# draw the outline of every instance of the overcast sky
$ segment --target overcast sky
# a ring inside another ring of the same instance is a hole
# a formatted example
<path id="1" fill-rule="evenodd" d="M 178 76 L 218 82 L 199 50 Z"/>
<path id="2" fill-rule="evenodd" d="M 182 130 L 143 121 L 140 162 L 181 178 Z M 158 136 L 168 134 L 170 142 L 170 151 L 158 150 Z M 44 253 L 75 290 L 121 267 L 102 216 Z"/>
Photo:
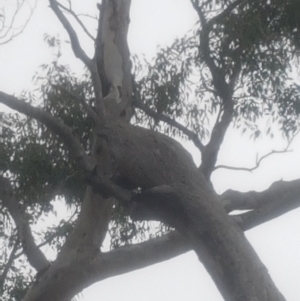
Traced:
<path id="1" fill-rule="evenodd" d="M 106 301 L 124 300 L 155 301 L 163 300 L 167 301 L 196 300 L 221 301 L 222 299 L 208 275 L 193 253 L 188 254 L 178 257 L 164 263 L 121 276 L 112 278 L 96 284 L 85 290 L 81 296 L 82 300 L 91 301 L 101 300 Z M 0 46 L 0 90 L 9 93 L 19 94 L 22 90 L 32 88 L 31 80 L 39 65 L 43 63 L 48 63 L 53 59 L 53 55 L 43 40 L 43 34 L 59 35 L 63 42 L 67 37 L 61 25 L 47 6 L 47 1 L 39 1 L 38 7 L 24 33 L 15 39 L 11 43 Z M 267 267 L 275 282 L 288 301 L 300 301 L 300 211 L 299 209 L 245 233 Z M 139 54 L 143 53 L 149 57 L 154 55 L 158 45 L 169 45 L 176 36 L 181 36 L 192 27 L 196 20 L 196 16 L 191 7 L 189 0 L 132 0 L 132 6 L 129 39 L 131 51 Z M 229 188 L 245 191 L 252 190 L 262 190 L 268 188 L 272 182 L 280 179 L 289 180 L 300 177 L 300 139 L 298 136 L 291 146 L 293 152 L 273 156 L 266 159 L 262 164 L 260 169 L 251 173 L 220 170 L 214 173 L 212 177 L 216 190 L 220 193 Z M 248 167 L 255 165 L 256 154 L 263 155 L 272 150 L 281 150 L 287 145 L 280 135 L 271 140 L 267 138 L 254 142 L 232 129 L 227 135 L 219 157 L 220 164 Z M 63 43 L 63 53 L 62 62 L 70 64 L 71 68 L 79 75 L 82 70 L 82 64 L 74 58 L 68 43 Z M 91 0 L 74 0 L 74 8 L 79 11 L 92 12 L 97 1 Z M 87 53 L 92 55 L 93 47 L 92 41 L 80 34 L 82 44 Z M 183 144 L 191 151 L 198 164 L 200 156 L 190 143 Z M 0 0 L 0 5 L 10 3 L 14 0 Z M 89 19 L 89 24 L 91 31 L 95 24 Z"/>

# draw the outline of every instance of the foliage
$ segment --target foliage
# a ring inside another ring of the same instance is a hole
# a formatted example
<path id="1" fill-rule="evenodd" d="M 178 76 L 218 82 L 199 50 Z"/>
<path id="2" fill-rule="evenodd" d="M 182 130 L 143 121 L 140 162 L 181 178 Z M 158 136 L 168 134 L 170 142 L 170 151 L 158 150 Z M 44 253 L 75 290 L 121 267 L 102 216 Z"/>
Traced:
<path id="1" fill-rule="evenodd" d="M 270 120 L 269 124 L 277 122 L 284 136 L 290 138 L 299 128 L 300 101 L 299 86 L 295 80 L 296 69 L 295 64 L 299 50 L 299 38 L 300 22 L 296 12 L 300 10 L 299 0 L 283 1 L 279 0 L 246 2 L 217 22 L 210 29 L 209 35 L 205 36 L 205 29 L 199 24 L 184 37 L 176 39 L 171 46 L 159 49 L 157 56 L 150 61 L 133 56 L 135 80 L 134 97 L 158 113 L 174 118 L 196 133 L 203 142 L 208 141 L 214 121 L 223 114 L 224 107 L 215 86 L 216 79 L 211 74 L 204 58 L 203 45 L 207 40 L 210 55 L 218 71 L 224 75 L 228 82 L 237 74 L 234 96 L 234 117 L 233 124 L 244 132 L 248 132 L 256 139 L 263 129 L 269 136 L 274 134 L 270 126 L 264 129 L 259 127 L 259 120 Z M 0 144 L 0 173 L 4 174 L 12 180 L 14 191 L 20 203 L 25 205 L 32 224 L 36 224 L 39 218 L 53 212 L 53 195 L 57 194 L 63 198 L 75 217 L 85 191 L 83 175 L 68 155 L 68 150 L 46 127 L 31 119 L 17 114 L 9 113 L 3 118 L 11 121 L 9 125 L 4 126 Z M 82 104 L 84 102 L 93 105 L 93 90 L 88 74 L 79 79 L 71 72 L 70 68 L 59 63 L 61 52 L 59 40 L 46 35 L 45 40 L 49 46 L 57 50 L 56 56 L 51 64 L 44 64 L 33 79 L 36 88 L 34 93 L 27 92 L 22 95 L 31 102 L 60 119 L 73 130 L 73 134 L 77 136 L 88 153 L 90 149 L 93 123 L 88 117 Z M 109 231 L 112 249 L 133 242 L 142 241 L 170 230 L 162 224 L 137 223 L 130 220 L 124 209 L 116 205 Z M 3 285 L 4 299 L 19 300 L 31 279 L 25 268 L 26 264 L 25 259 L 21 255 L 17 262 L 13 264 Z M 0 242 L 3 247 L 0 257 L 0 271 L 4 271 L 6 262 L 17 241 L 8 215 L 0 203 Z M 72 219 L 50 228 L 38 235 L 37 239 L 50 245 L 57 252 L 75 224 Z M 182 133 L 168 125 L 164 125 L 137 110 L 135 114 L 134 122 L 162 131 L 169 135 L 183 138 Z M 204 7 L 206 18 L 211 18 L 219 13 L 230 1 L 206 1 Z"/>

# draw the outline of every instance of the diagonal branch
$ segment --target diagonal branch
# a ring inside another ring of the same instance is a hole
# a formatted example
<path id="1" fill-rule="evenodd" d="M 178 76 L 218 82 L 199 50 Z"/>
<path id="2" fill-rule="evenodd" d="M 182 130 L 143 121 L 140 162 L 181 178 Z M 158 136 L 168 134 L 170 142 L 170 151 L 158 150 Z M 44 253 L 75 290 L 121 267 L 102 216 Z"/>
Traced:
<path id="1" fill-rule="evenodd" d="M 75 19 L 81 27 L 88 37 L 90 37 L 94 42 L 95 40 L 95 39 L 89 32 L 83 23 L 75 12 L 70 8 L 68 8 L 63 5 L 59 3 L 58 2 L 58 6 L 65 10 L 67 12 L 71 14 Z"/>
<path id="2" fill-rule="evenodd" d="M 78 140 L 73 134 L 70 128 L 62 122 L 40 108 L 34 107 L 24 101 L 22 101 L 15 97 L 0 91 L 0 102 L 9 107 L 17 111 L 35 119 L 43 124 L 56 135 L 63 140 L 65 144 L 76 159 L 83 168 L 88 171 L 92 171 L 94 167 L 90 159 L 85 152 L 82 146 Z"/>
<path id="3" fill-rule="evenodd" d="M 90 276 L 95 277 L 95 282 L 110 277 L 122 274 L 149 266 L 158 263 L 168 260 L 187 252 L 191 250 L 192 248 L 188 241 L 181 236 L 177 231 L 174 231 L 159 237 L 140 243 L 122 247 L 107 253 L 103 253 L 98 256 L 92 264 L 91 268 L 94 269 Z M 102 267 L 104 263 L 107 268 L 104 272 Z"/>
<path id="4" fill-rule="evenodd" d="M 92 68 L 92 60 L 88 57 L 84 51 L 81 46 L 77 35 L 70 23 L 59 8 L 59 3 L 55 0 L 49 0 L 51 9 L 53 10 L 57 17 L 64 27 L 68 34 L 70 38 L 72 49 L 74 53 L 74 55 L 82 61 L 89 70 Z"/>
<path id="5" fill-rule="evenodd" d="M 9 181 L 8 179 L 1 177 L 0 180 L 0 196 L 4 206 L 7 208 L 16 225 L 17 229 L 18 236 L 29 262 L 38 272 L 42 270 L 47 267 L 49 263 L 42 251 L 38 248 L 35 242 L 24 210 L 22 206 L 18 202 L 15 198 Z"/>
<path id="6" fill-rule="evenodd" d="M 88 69 L 90 71 L 94 89 L 95 95 L 97 102 L 97 112 L 104 123 L 105 111 L 105 107 L 102 95 L 102 88 L 101 81 L 99 76 L 97 67 L 96 60 L 88 57 L 80 45 L 78 37 L 75 31 L 68 20 L 61 11 L 59 7 L 59 3 L 55 0 L 49 0 L 50 6 L 56 15 L 57 17 L 64 27 L 68 34 L 70 39 L 72 48 L 74 55 L 82 61 Z"/>
<path id="7" fill-rule="evenodd" d="M 135 101 L 134 100 L 133 105 L 138 108 L 145 112 L 146 114 L 154 118 L 164 122 L 176 128 L 186 135 L 194 144 L 200 151 L 203 151 L 204 147 L 197 134 L 190 130 L 173 119 L 165 115 L 158 113 L 151 109 L 141 102 L 139 101 Z"/>
<path id="8" fill-rule="evenodd" d="M 121 247 L 107 253 L 84 253 L 78 252 L 78 259 L 72 264 L 53 265 L 48 269 L 39 283 L 33 286 L 30 293 L 36 298 L 25 297 L 24 301 L 33 300 L 41 300 L 46 301 L 59 300 L 63 297 L 63 300 L 68 300 L 76 294 L 81 292 L 83 288 L 96 282 L 115 276 L 139 269 L 167 260 L 184 253 L 191 249 L 184 239 L 176 233 L 171 233 L 142 243 Z M 57 275 L 62 275 L 64 281 L 62 282 Z M 47 279 L 47 281 L 42 280 Z"/>

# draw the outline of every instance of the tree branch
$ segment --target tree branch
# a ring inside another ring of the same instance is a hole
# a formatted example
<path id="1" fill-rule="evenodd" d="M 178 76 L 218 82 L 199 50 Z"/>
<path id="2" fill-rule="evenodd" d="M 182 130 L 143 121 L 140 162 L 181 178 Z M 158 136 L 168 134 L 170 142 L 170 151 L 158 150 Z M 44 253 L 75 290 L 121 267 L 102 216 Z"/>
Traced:
<path id="1" fill-rule="evenodd" d="M 237 63 L 234 68 L 232 76 L 229 84 L 226 83 L 224 78 L 224 82 L 217 81 L 220 86 L 216 86 L 216 89 L 220 91 L 227 91 L 223 98 L 221 97 L 224 107 L 223 114 L 219 122 L 219 115 L 212 131 L 209 143 L 205 147 L 202 153 L 202 161 L 200 169 L 207 178 L 209 178 L 212 172 L 217 161 L 217 157 L 222 143 L 227 130 L 232 120 L 234 111 L 234 104 L 232 98 L 233 93 L 236 80 L 240 74 L 241 68 L 241 64 Z"/>
<path id="2" fill-rule="evenodd" d="M 252 191 L 244 193 L 236 191 L 229 190 L 222 194 L 221 197 L 223 201 L 223 205 L 228 213 L 234 210 L 252 210 L 242 214 L 232 216 L 233 218 L 243 230 L 247 230 L 284 214 L 300 206 L 300 179 L 296 180 L 287 182 L 283 181 L 279 181 L 272 184 L 269 189 L 261 192 Z"/>
<path id="3" fill-rule="evenodd" d="M 211 72 L 212 80 L 214 86 L 217 94 L 221 100 L 224 106 L 223 115 L 220 122 L 217 121 L 212 131 L 210 141 L 205 147 L 202 153 L 202 163 L 200 169 L 203 174 L 209 179 L 216 162 L 218 153 L 228 127 L 232 121 L 233 111 L 233 103 L 232 98 L 235 82 L 240 72 L 241 67 L 239 63 L 235 65 L 230 83 L 227 83 L 225 77 L 225 71 L 216 65 L 212 56 L 209 43 L 210 40 L 209 35 L 213 27 L 212 25 L 219 21 L 237 6 L 244 0 L 238 0 L 231 4 L 220 14 L 208 21 L 206 19 L 202 8 L 204 7 L 199 5 L 199 1 L 192 1 L 192 5 L 197 12 L 201 23 L 200 40 L 199 51 L 200 55 Z"/>
<path id="4" fill-rule="evenodd" d="M 221 168 L 232 170 L 241 171 L 246 171 L 251 172 L 258 168 L 259 168 L 261 162 L 268 157 L 274 154 L 285 153 L 291 151 L 290 149 L 289 151 L 290 146 L 292 143 L 294 139 L 299 133 L 300 131 L 297 131 L 290 140 L 284 150 L 280 151 L 273 150 L 265 155 L 264 155 L 258 159 L 257 157 L 256 161 L 256 165 L 254 167 L 250 168 L 238 167 L 234 167 L 223 165 L 219 165 L 214 168 L 214 170 Z"/>
<path id="5" fill-rule="evenodd" d="M 227 130 L 232 120 L 233 114 L 233 106 L 232 101 L 225 106 L 220 122 L 217 121 L 212 131 L 210 140 L 208 144 L 204 148 L 202 155 L 202 161 L 200 167 L 200 171 L 209 179 L 216 163 L 220 147 L 222 143 Z"/>
<path id="6" fill-rule="evenodd" d="M 97 112 L 104 124 L 105 111 L 105 107 L 102 95 L 102 88 L 100 79 L 97 67 L 96 60 L 89 58 L 81 47 L 78 37 L 75 31 L 68 20 L 61 11 L 59 7 L 59 3 L 55 0 L 49 0 L 50 6 L 56 15 L 57 17 L 64 27 L 68 34 L 70 39 L 73 52 L 75 56 L 81 60 L 90 71 L 94 89 L 95 95 L 97 102 Z"/>
<path id="7" fill-rule="evenodd" d="M 25 253 L 31 266 L 37 270 L 37 272 L 41 271 L 49 265 L 49 263 L 42 251 L 36 245 L 28 222 L 25 216 L 25 212 L 18 202 L 15 198 L 9 181 L 9 180 L 0 176 L 0 196 L 2 200 L 3 204 L 8 210 L 16 225 L 17 229 L 18 236 L 20 240 Z"/>
<path id="8" fill-rule="evenodd" d="M 8 43 L 14 39 L 16 37 L 23 33 L 23 32 L 27 26 L 35 9 L 37 2 L 38 1 L 35 1 L 33 6 L 31 6 L 29 1 L 21 0 L 23 1 L 15 1 L 16 3 L 16 7 L 15 11 L 10 19 L 10 20 L 9 24 L 5 24 L 6 19 L 6 15 L 5 8 L 1 9 L 0 16 L 0 45 L 3 45 Z M 30 11 L 29 15 L 26 19 L 23 26 L 22 27 L 17 29 L 13 28 L 13 25 L 16 21 L 17 16 L 20 15 L 19 12 L 22 11 L 22 6 L 26 3 L 29 8 Z M 8 37 L 9 33 L 11 35 Z"/>
<path id="9" fill-rule="evenodd" d="M 96 40 L 89 32 L 83 23 L 75 12 L 70 8 L 68 8 L 63 5 L 59 3 L 58 2 L 58 6 L 65 10 L 67 12 L 71 14 L 75 19 L 81 27 L 88 37 L 89 37 L 94 41 Z"/>
<path id="10" fill-rule="evenodd" d="M 168 260 L 180 255 L 191 250 L 190 244 L 178 233 L 175 231 L 168 234 L 147 241 L 142 243 L 125 246 L 109 252 L 100 254 L 95 260 L 92 265 L 93 271 L 92 277 L 96 277 L 94 281 L 99 281 L 109 277 L 120 275 L 129 272 Z M 103 270 L 103 266 L 104 262 L 107 269 Z"/>
<path id="11" fill-rule="evenodd" d="M 47 282 L 42 279 L 37 286 L 33 288 L 29 300 L 40 300 L 42 295 L 44 301 L 52 300 L 62 296 L 70 297 L 79 292 L 85 287 L 87 283 L 91 284 L 111 277 L 119 275 L 155 264 L 182 254 L 192 249 L 191 245 L 176 232 L 173 232 L 166 235 L 139 244 L 122 247 L 113 251 L 106 253 L 79 253 L 72 264 L 64 265 L 60 266 L 59 262 L 51 267 L 49 269 L 43 277 L 47 277 Z M 65 280 L 62 287 L 58 275 L 63 276 Z M 292 185 L 300 189 L 299 182 Z"/>
<path id="12" fill-rule="evenodd" d="M 89 58 L 81 47 L 78 37 L 75 31 L 68 20 L 67 19 L 63 14 L 59 8 L 59 3 L 55 0 L 49 0 L 50 6 L 52 10 L 53 10 L 57 17 L 64 27 L 68 34 L 71 42 L 72 49 L 74 53 L 74 55 L 82 61 L 89 70 L 93 69 L 92 68 L 92 60 Z"/>
<path id="13" fill-rule="evenodd" d="M 65 124 L 48 113 L 39 108 L 31 106 L 30 104 L 26 103 L 11 95 L 7 94 L 3 92 L 0 92 L 0 102 L 11 108 L 17 111 L 35 119 L 45 125 L 50 130 L 60 138 L 61 138 L 70 151 L 81 166 L 87 171 L 91 171 L 95 168 L 90 159 L 85 152 L 82 146 L 78 140 L 73 134 L 70 128 L 65 125 Z"/>
<path id="14" fill-rule="evenodd" d="M 263 156 L 258 159 L 255 166 L 251 168 L 241 167 L 236 167 L 224 165 L 220 165 L 216 166 L 213 170 L 222 169 L 220 168 L 226 169 L 238 171 L 244 171 L 251 172 L 259 168 L 262 161 L 268 157 L 274 154 L 276 154 L 290 152 L 289 150 L 284 150 L 280 151 L 272 150 L 272 151 Z"/>
<path id="15" fill-rule="evenodd" d="M 164 122 L 170 125 L 171 126 L 176 128 L 186 135 L 194 144 L 200 151 L 203 151 L 204 147 L 197 134 L 187 128 L 179 123 L 175 120 L 165 115 L 158 113 L 151 109 L 141 102 L 137 100 L 133 102 L 133 105 L 138 108 L 145 112 L 149 116 Z"/>
<path id="16" fill-rule="evenodd" d="M 87 284 L 91 284 L 111 277 L 124 274 L 128 272 L 143 268 L 153 264 L 161 262 L 172 258 L 190 250 L 189 244 L 176 233 L 172 233 L 153 239 L 149 241 L 133 245 L 121 247 L 107 253 L 96 253 L 78 254 L 79 258 L 71 264 L 65 264 L 57 265 L 53 264 L 42 277 L 48 277 L 46 282 L 42 279 L 32 287 L 29 295 L 25 297 L 24 301 L 36 301 L 41 300 L 45 301 L 60 300 L 67 300 L 80 293 Z M 59 280 L 63 277 L 64 281 Z"/>

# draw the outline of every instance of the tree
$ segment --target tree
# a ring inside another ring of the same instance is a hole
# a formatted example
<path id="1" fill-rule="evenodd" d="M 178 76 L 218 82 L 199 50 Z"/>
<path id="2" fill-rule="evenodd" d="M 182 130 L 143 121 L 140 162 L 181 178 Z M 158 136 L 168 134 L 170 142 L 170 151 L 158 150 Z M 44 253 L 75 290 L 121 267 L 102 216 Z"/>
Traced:
<path id="1" fill-rule="evenodd" d="M 1 148 L 1 204 L 4 223 L 3 238 L 11 254 L 2 269 L 2 285 L 12 297 L 19 300 L 26 291 L 24 300 L 68 300 L 90 284 L 103 279 L 171 258 L 193 248 L 212 277 L 225 300 L 284 300 L 268 273 L 244 235 L 244 231 L 299 206 L 299 180 L 274 183 L 268 190 L 261 193 L 252 192 L 245 194 L 230 190 L 219 197 L 214 191 L 209 177 L 216 168 L 217 157 L 226 132 L 231 124 L 251 132 L 256 137 L 261 133 L 255 121 L 269 116 L 280 125 L 283 134 L 291 139 L 298 129 L 299 99 L 299 87 L 289 79 L 289 69 L 299 47 L 299 22 L 295 13 L 299 5 L 296 1 L 217 1 L 190 1 L 199 17 L 199 25 L 193 34 L 178 40 L 168 49 L 161 50 L 153 64 L 147 63 L 145 67 L 134 58 L 135 76 L 131 76 L 131 63 L 126 37 L 129 24 L 130 0 L 103 1 L 98 7 L 100 14 L 95 44 L 95 55 L 91 60 L 81 48 L 77 35 L 66 14 L 73 16 L 85 30 L 84 25 L 72 10 L 54 0 L 49 0 L 50 6 L 68 34 L 74 55 L 85 64 L 89 75 L 78 81 L 67 69 L 56 62 L 50 67 L 45 65 L 46 77 L 42 79 L 41 91 L 42 103 L 29 93 L 25 100 L 0 91 L 0 102 L 26 116 L 12 114 L 3 118 L 12 126 L 4 127 Z M 31 226 L 42 214 L 52 210 L 50 201 L 61 195 L 75 211 L 75 222 L 71 219 L 54 231 L 45 233 L 44 243 L 55 244 L 59 255 L 51 264 L 35 241 Z M 136 234 L 143 232 L 143 221 L 157 220 L 163 223 L 161 232 L 168 233 L 134 245 Z M 197 169 L 191 157 L 181 145 L 166 134 L 187 136 L 198 148 L 202 156 L 202 164 Z M 37 273 L 33 280 L 14 276 L 22 269 L 13 263 L 23 253 Z M 108 230 L 114 236 L 119 230 L 120 236 L 112 239 L 114 250 L 104 253 L 99 250 Z M 227 214 L 235 209 L 247 209 L 251 211 L 233 217 Z M 211 132 L 204 121 L 208 118 L 216 120 Z M 59 41 L 46 36 L 49 45 L 59 46 Z M 10 291 L 9 284 L 14 277 L 17 290 Z M 133 119 L 148 128 L 135 126 L 129 121 Z M 165 134 L 158 131 L 161 120 L 167 125 L 160 128 Z M 179 123 L 175 119 L 184 119 L 186 127 Z M 192 81 L 197 82 L 193 87 L 187 84 Z"/>

